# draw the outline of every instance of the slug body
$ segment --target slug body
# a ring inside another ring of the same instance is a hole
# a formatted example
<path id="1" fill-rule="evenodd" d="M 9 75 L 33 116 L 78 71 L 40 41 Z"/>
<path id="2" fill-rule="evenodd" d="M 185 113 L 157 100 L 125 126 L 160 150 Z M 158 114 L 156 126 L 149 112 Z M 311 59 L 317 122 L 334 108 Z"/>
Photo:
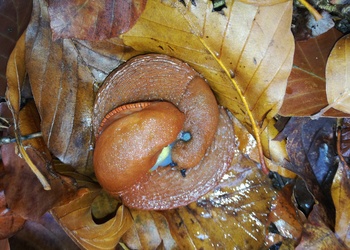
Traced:
<path id="1" fill-rule="evenodd" d="M 231 121 L 226 112 L 223 108 L 218 107 L 215 97 L 205 80 L 187 64 L 165 55 L 150 54 L 136 57 L 114 71 L 108 76 L 99 91 L 95 102 L 93 123 L 96 140 L 94 155 L 94 167 L 96 176 L 102 187 L 115 196 L 121 197 L 124 204 L 130 207 L 141 209 L 168 209 L 184 205 L 196 200 L 209 191 L 216 185 L 229 166 L 233 156 L 233 130 Z M 171 153 L 171 162 L 174 167 L 154 168 L 165 158 Z M 186 170 L 186 178 L 180 170 Z"/>

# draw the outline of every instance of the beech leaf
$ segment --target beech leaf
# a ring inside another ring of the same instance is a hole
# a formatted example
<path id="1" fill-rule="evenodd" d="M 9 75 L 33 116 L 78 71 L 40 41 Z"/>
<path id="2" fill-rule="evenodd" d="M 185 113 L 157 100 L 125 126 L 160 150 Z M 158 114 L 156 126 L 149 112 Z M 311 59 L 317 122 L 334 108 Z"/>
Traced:
<path id="1" fill-rule="evenodd" d="M 315 114 L 328 105 L 326 93 L 326 66 L 328 56 L 337 39 L 341 36 L 341 33 L 335 29 L 331 29 L 331 30 L 314 38 L 311 38 L 305 41 L 297 41 L 295 51 L 292 71 L 288 79 L 288 83 L 284 100 L 279 113 L 284 116 L 310 116 Z M 343 117 L 345 114 L 334 109 L 330 109 L 322 116 Z"/>
<path id="2" fill-rule="evenodd" d="M 130 210 L 133 218 L 133 224 L 131 228 L 125 233 L 120 241 L 130 249 L 159 249 L 159 247 L 165 247 L 162 249 L 174 249 L 178 246 L 172 236 L 169 227 L 169 225 L 166 219 L 160 212 L 154 211 Z"/>
<path id="3" fill-rule="evenodd" d="M 101 189 L 90 183 L 88 188 L 81 188 L 78 192 L 77 196 L 67 204 L 53 208 L 52 212 L 55 217 L 65 229 L 68 234 L 72 238 L 82 247 L 86 249 L 115 249 L 115 248 L 123 234 L 129 229 L 132 224 L 132 218 L 130 213 L 126 207 L 122 206 L 119 207 L 115 216 L 106 222 L 98 225 L 93 219 L 91 208 L 91 205 L 96 197 L 100 194 Z"/>
<path id="4" fill-rule="evenodd" d="M 262 157 L 262 148 L 260 140 L 260 127 L 265 128 L 268 122 L 277 112 L 282 103 L 288 76 L 291 70 L 294 47 L 293 37 L 290 31 L 292 8 L 292 2 L 280 2 L 274 5 L 263 7 L 244 3 L 237 1 L 225 1 L 226 7 L 219 12 L 213 10 L 212 1 L 197 1 L 195 5 L 189 3 L 185 5 L 176 0 L 161 1 L 149 0 L 144 11 L 139 20 L 131 30 L 121 35 L 124 42 L 138 51 L 162 53 L 179 58 L 188 63 L 207 79 L 220 104 L 226 107 L 252 132 L 257 139 L 260 151 L 260 157 Z"/>
<path id="5" fill-rule="evenodd" d="M 52 35 L 49 23 L 48 7 L 46 2 L 41 0 L 35 0 L 33 16 L 26 32 L 26 65 L 35 102 L 42 120 L 41 129 L 46 143 L 51 152 L 64 163 L 74 166 L 79 172 L 89 175 L 93 173 L 92 166 L 92 152 L 93 144 L 91 120 L 95 93 L 99 85 L 109 73 L 121 63 L 135 54 L 132 50 L 121 43 L 118 38 L 99 42 L 91 42 L 79 40 L 65 39 L 52 40 Z"/>
<path id="6" fill-rule="evenodd" d="M 335 45 L 331 52 L 327 62 L 326 71 L 326 78 L 327 82 L 326 86 L 327 98 L 329 105 L 334 108 L 349 114 L 350 112 L 350 87 L 349 89 L 350 81 L 350 75 L 349 71 L 350 67 L 350 35 L 348 34 L 340 39 Z"/>
<path id="7" fill-rule="evenodd" d="M 267 176 L 263 175 L 256 167 L 256 163 L 243 156 L 237 156 L 236 162 L 224 176 L 220 184 L 212 191 L 205 195 L 196 202 L 190 204 L 190 205 L 173 210 L 162 211 L 162 214 L 166 216 L 173 236 L 181 249 L 210 249 L 214 247 L 226 249 L 232 249 L 235 247 L 239 249 L 259 249 L 263 246 L 267 229 L 267 215 L 269 211 L 271 199 L 276 195 Z"/>
<path id="8" fill-rule="evenodd" d="M 88 40 L 101 40 L 118 36 L 120 34 L 130 29 L 138 19 L 144 8 L 147 0 L 111 0 L 95 1 L 67 0 L 59 1 L 49 0 L 49 13 L 51 21 L 50 23 L 53 33 L 53 37 L 55 40 L 59 38 L 74 38 Z"/>

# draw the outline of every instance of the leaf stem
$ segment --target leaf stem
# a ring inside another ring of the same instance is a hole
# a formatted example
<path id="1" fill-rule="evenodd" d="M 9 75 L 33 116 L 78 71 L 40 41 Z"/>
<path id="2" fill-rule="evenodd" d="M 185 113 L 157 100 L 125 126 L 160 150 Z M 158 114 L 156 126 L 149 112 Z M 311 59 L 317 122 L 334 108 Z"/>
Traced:
<path id="1" fill-rule="evenodd" d="M 253 133 L 254 133 L 257 144 L 260 162 L 262 171 L 266 174 L 270 173 L 267 167 L 265 162 L 263 150 L 260 135 L 260 130 L 256 124 L 251 111 L 248 104 L 239 87 L 238 84 L 235 79 L 231 77 L 231 73 L 230 72 L 222 62 L 211 48 L 207 45 L 203 39 L 199 36 L 200 41 L 210 54 L 214 57 L 216 61 L 225 72 L 225 73 L 229 78 L 234 86 L 240 97 L 246 110 L 252 125 Z"/>
<path id="2" fill-rule="evenodd" d="M 316 9 L 305 0 L 299 0 L 302 5 L 304 5 L 307 10 L 312 14 L 316 21 L 318 21 L 322 19 L 323 17 Z"/>

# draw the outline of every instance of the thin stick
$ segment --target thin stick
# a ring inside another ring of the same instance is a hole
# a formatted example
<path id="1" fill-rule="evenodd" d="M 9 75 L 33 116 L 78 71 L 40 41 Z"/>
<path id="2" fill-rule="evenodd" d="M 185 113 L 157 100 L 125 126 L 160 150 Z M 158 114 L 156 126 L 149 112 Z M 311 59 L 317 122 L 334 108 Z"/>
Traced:
<path id="1" fill-rule="evenodd" d="M 22 136 L 21 137 L 21 141 L 23 141 L 36 138 L 41 137 L 42 137 L 42 133 L 41 132 L 37 132 L 37 133 L 30 134 Z M 6 144 L 8 144 L 16 142 L 16 138 L 10 137 L 4 137 L 0 138 L 0 146 Z"/>

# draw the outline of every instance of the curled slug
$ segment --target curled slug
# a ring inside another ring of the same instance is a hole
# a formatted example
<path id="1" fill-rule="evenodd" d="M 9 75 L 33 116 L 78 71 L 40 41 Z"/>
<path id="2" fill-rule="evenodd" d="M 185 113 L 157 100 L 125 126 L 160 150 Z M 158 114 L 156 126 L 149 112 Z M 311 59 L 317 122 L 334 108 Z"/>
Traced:
<path id="1" fill-rule="evenodd" d="M 96 140 L 94 155 L 94 169 L 97 178 L 102 187 L 114 196 L 121 197 L 125 205 L 133 208 L 144 209 L 169 209 L 185 205 L 196 200 L 209 191 L 216 185 L 231 163 L 233 155 L 234 139 L 232 123 L 224 108 L 218 106 L 214 95 L 205 80 L 187 64 L 177 59 L 164 55 L 150 54 L 133 58 L 110 74 L 98 92 L 95 103 L 93 124 Z M 169 165 L 166 167 L 156 167 L 159 165 Z"/>

